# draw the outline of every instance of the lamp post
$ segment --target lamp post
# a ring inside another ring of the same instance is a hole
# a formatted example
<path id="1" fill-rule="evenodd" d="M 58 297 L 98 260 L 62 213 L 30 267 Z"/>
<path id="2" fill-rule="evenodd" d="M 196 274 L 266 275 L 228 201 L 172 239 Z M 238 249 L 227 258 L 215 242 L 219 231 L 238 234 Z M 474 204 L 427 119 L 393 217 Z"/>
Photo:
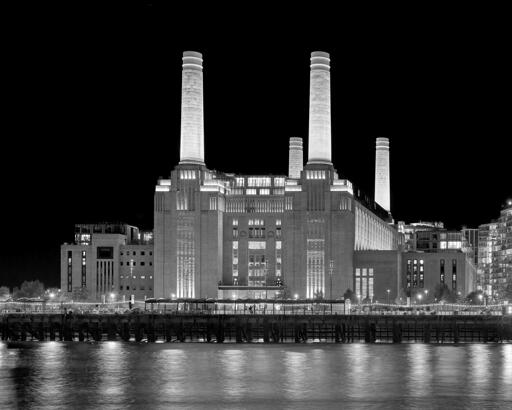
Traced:
<path id="1" fill-rule="evenodd" d="M 480 301 L 480 303 L 483 303 L 483 294 L 480 293 L 478 296 L 478 298 Z"/>
<path id="2" fill-rule="evenodd" d="M 417 296 L 418 299 L 421 304 L 422 295 L 420 292 Z"/>
<path id="3" fill-rule="evenodd" d="M 388 289 L 386 290 L 387 294 L 387 304 L 391 303 L 390 302 L 390 289 Z"/>

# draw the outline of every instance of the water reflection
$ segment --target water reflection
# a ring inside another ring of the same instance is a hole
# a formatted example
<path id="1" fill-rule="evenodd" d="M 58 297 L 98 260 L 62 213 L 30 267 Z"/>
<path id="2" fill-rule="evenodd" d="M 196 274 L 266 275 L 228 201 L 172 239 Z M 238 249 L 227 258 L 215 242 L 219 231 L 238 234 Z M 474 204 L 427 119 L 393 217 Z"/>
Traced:
<path id="1" fill-rule="evenodd" d="M 432 348 L 430 345 L 422 344 L 416 344 L 412 345 L 409 345 L 407 351 L 407 366 L 409 374 L 407 378 L 407 386 L 408 394 L 412 397 L 430 397 L 432 393 Z"/>
<path id="2" fill-rule="evenodd" d="M 468 359 L 469 363 L 468 380 L 468 389 L 471 395 L 479 396 L 486 392 L 489 387 L 490 373 L 489 364 L 492 357 L 492 349 L 485 345 L 477 344 L 469 346 L 467 350 L 469 356 Z"/>
<path id="3" fill-rule="evenodd" d="M 31 348 L 11 349 L 0 343 L 0 408 L 53 408 L 90 409 L 144 408 L 201 409 L 328 408 L 511 408 L 512 393 L 512 345 L 483 345 L 443 346 L 416 344 L 392 346 L 355 344 L 351 345 L 285 345 L 145 344 L 110 342 L 93 344 L 52 342 L 48 343 L 34 343 Z"/>

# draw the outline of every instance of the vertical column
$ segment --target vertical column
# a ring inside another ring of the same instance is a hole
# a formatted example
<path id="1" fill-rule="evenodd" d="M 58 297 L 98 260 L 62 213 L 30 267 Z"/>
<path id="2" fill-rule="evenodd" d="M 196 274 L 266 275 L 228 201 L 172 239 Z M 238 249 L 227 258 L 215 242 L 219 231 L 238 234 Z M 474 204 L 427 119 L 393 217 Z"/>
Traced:
<path id="1" fill-rule="evenodd" d="M 202 54 L 197 52 L 189 51 L 183 52 L 182 89 L 181 124 L 180 157 L 180 164 L 186 164 L 188 163 L 204 165 L 204 130 L 203 89 Z"/>
<path id="2" fill-rule="evenodd" d="M 389 138 L 376 138 L 376 153 L 375 176 L 375 201 L 383 208 L 390 213 L 390 184 L 389 161 Z"/>
<path id="3" fill-rule="evenodd" d="M 289 178 L 299 179 L 301 172 L 303 169 L 303 142 L 302 138 L 297 138 L 291 137 L 289 145 L 289 172 L 288 174 Z"/>
<path id="4" fill-rule="evenodd" d="M 309 130 L 308 151 L 308 163 L 316 163 L 331 164 L 331 121 L 330 78 L 330 59 L 328 53 L 316 51 L 311 53 L 310 90 Z"/>

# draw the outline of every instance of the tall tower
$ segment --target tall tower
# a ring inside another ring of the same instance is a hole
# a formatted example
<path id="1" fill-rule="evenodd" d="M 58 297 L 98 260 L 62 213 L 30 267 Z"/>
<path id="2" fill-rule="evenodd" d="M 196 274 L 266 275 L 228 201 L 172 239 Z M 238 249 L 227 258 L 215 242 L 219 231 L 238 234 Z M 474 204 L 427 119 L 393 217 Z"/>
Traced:
<path id="1" fill-rule="evenodd" d="M 182 88 L 181 127 L 180 154 L 180 164 L 195 164 L 204 165 L 204 130 L 203 89 L 202 54 L 194 51 L 186 51 L 183 53 Z"/>
<path id="2" fill-rule="evenodd" d="M 289 170 L 288 174 L 289 178 L 299 179 L 301 172 L 303 169 L 303 142 L 302 138 L 292 137 L 289 144 Z"/>
<path id="3" fill-rule="evenodd" d="M 383 208 L 390 213 L 390 179 L 389 164 L 390 166 L 389 157 L 389 138 L 376 138 L 376 152 L 375 175 L 375 201 Z"/>
<path id="4" fill-rule="evenodd" d="M 308 164 L 318 163 L 323 164 L 331 164 L 331 118 L 330 77 L 330 62 L 329 53 L 317 51 L 311 53 L 310 90 L 308 157 Z"/>

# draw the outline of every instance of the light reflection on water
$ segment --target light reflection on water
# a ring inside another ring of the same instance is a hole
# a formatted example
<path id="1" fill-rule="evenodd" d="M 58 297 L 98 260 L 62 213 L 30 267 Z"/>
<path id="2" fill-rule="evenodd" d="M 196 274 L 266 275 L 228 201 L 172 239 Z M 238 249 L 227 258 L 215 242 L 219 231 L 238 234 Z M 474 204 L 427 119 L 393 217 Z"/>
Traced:
<path id="1" fill-rule="evenodd" d="M 512 345 L 482 345 L 443 346 L 419 344 L 389 345 L 327 345 L 143 344 L 116 342 L 89 343 L 34 342 L 21 349 L 10 349 L 0 342 L 0 408 L 75 409 L 161 408 L 186 409 L 248 409 L 281 408 L 289 409 L 350 408 L 380 408 L 399 409 L 422 408 L 512 408 Z"/>

